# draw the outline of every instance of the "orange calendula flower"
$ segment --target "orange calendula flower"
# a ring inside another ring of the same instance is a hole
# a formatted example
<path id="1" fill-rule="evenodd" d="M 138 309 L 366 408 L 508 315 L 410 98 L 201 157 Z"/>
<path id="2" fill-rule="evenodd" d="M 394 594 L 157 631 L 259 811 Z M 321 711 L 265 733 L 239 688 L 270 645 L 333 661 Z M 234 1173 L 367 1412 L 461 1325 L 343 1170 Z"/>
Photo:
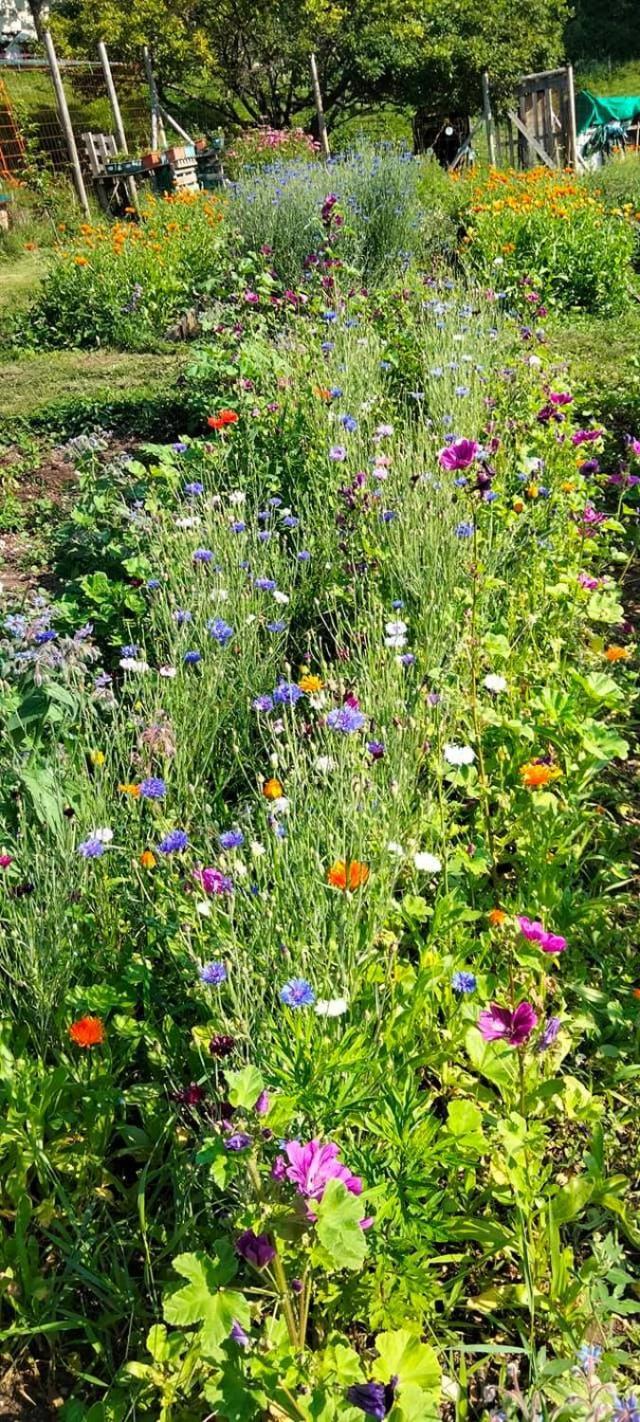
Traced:
<path id="1" fill-rule="evenodd" d="M 575 489 L 575 484 L 570 481 L 565 481 L 561 487 L 563 492 L 568 493 L 572 493 Z"/>
<path id="2" fill-rule="evenodd" d="M 318 675 L 312 674 L 304 674 L 298 683 L 299 689 L 306 693 L 315 693 L 320 692 L 323 688 L 323 681 Z"/>
<path id="3" fill-rule="evenodd" d="M 336 860 L 327 872 L 327 881 L 329 885 L 342 891 L 354 891 L 366 883 L 369 877 L 369 869 L 367 865 L 356 860 L 348 863 L 342 860 Z"/>
<path id="4" fill-rule="evenodd" d="M 76 1046 L 85 1049 L 101 1044 L 105 1039 L 105 1031 L 103 1022 L 100 1018 L 87 1015 L 70 1025 L 68 1032 L 70 1038 Z"/>
<path id="5" fill-rule="evenodd" d="M 640 1000 L 640 987 L 635 987 L 637 988 L 632 989 L 632 994 L 635 998 Z"/>
<path id="6" fill-rule="evenodd" d="M 617 645 L 612 645 L 605 650 L 603 654 L 604 658 L 610 662 L 616 662 L 630 659 L 631 654 L 628 648 Z"/>
<path id="7" fill-rule="evenodd" d="M 88 260 L 85 256 L 79 255 L 74 258 L 74 264 L 81 267 L 88 265 Z"/>
<path id="8" fill-rule="evenodd" d="M 506 912 L 499 908 L 494 908 L 488 912 L 487 916 L 489 923 L 493 926 L 501 926 L 507 921 L 508 917 Z"/>
<path id="9" fill-rule="evenodd" d="M 522 766 L 519 771 L 524 786 L 531 789 L 544 788 L 561 777 L 562 771 L 557 767 L 541 763 L 529 762 Z"/>
<path id="10" fill-rule="evenodd" d="M 144 850 L 140 856 L 139 861 L 141 866 L 145 869 L 153 869 L 156 865 L 156 856 L 149 850 Z"/>
<path id="11" fill-rule="evenodd" d="M 281 798 L 283 794 L 283 788 L 282 784 L 277 778 L 273 777 L 268 780 L 263 784 L 262 793 L 265 798 L 272 800 L 276 800 Z"/>
<path id="12" fill-rule="evenodd" d="M 319 398 L 325 400 L 329 400 L 332 398 L 330 389 L 323 387 L 316 387 L 314 390 L 314 394 Z"/>
<path id="13" fill-rule="evenodd" d="M 523 500 L 518 498 L 514 498 L 512 505 L 513 511 L 519 514 L 523 512 L 525 506 Z"/>
<path id="14" fill-rule="evenodd" d="M 132 783 L 122 783 L 117 787 L 121 793 L 129 795 L 133 797 L 139 797 L 140 793 L 139 785 Z"/>

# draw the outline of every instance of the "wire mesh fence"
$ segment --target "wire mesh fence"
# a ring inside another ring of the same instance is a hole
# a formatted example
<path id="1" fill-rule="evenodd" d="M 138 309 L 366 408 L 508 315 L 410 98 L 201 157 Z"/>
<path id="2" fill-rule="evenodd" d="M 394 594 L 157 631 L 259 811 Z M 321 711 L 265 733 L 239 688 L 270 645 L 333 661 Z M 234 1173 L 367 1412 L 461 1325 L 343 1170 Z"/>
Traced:
<path id="1" fill-rule="evenodd" d="M 19 182 L 40 165 L 59 175 L 71 176 L 71 160 L 58 112 L 51 75 L 45 61 L 23 60 L 19 61 L 0 61 L 0 180 Z M 81 134 L 86 132 L 113 133 L 113 118 L 101 65 L 87 61 L 60 61 L 60 68 L 80 160 L 87 179 L 92 176 Z M 112 68 L 129 149 L 135 151 L 149 144 L 150 132 L 149 100 L 143 71 L 134 66 L 114 64 Z"/>

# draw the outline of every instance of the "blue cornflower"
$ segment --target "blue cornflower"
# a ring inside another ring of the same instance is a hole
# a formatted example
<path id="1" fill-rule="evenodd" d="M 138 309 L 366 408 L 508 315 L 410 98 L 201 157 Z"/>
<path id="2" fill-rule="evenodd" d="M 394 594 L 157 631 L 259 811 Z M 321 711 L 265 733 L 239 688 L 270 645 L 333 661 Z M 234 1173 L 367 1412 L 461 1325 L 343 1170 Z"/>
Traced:
<path id="1" fill-rule="evenodd" d="M 246 523 L 241 520 L 235 520 L 231 525 L 231 531 L 236 534 L 243 533 L 246 529 Z"/>
<path id="2" fill-rule="evenodd" d="M 399 663 L 405 667 L 409 667 L 415 664 L 416 659 L 415 654 L 408 652 L 400 654 L 398 659 Z"/>
<path id="3" fill-rule="evenodd" d="M 157 590 L 162 585 L 159 579 L 154 578 L 148 580 L 146 585 L 148 590 Z"/>
<path id="4" fill-rule="evenodd" d="M 299 519 L 292 515 L 284 515 L 282 519 L 282 527 L 289 529 L 293 529 L 297 527 L 299 523 Z"/>
<path id="5" fill-rule="evenodd" d="M 244 835 L 242 831 L 238 829 L 225 831 L 219 835 L 219 844 L 222 850 L 232 850 L 241 847 L 244 843 Z"/>
<path id="6" fill-rule="evenodd" d="M 105 843 L 100 839 L 95 837 L 91 837 L 77 846 L 77 851 L 84 859 L 92 859 L 101 857 L 105 850 Z"/>
<path id="7" fill-rule="evenodd" d="M 138 644 L 126 644 L 121 647 L 121 657 L 134 658 L 138 657 L 139 648 Z"/>
<path id="8" fill-rule="evenodd" d="M 393 610 L 401 610 L 404 606 L 404 599 L 396 599 L 391 603 Z"/>
<path id="9" fill-rule="evenodd" d="M 271 592 L 276 590 L 277 586 L 276 580 L 265 577 L 259 577 L 254 579 L 254 587 L 260 591 Z"/>
<path id="10" fill-rule="evenodd" d="M 283 681 L 274 689 L 273 695 L 273 699 L 276 704 L 293 706 L 299 701 L 304 694 L 297 684 Z"/>
<path id="11" fill-rule="evenodd" d="M 176 609 L 172 615 L 177 626 L 182 626 L 192 621 L 192 614 L 190 611 L 182 609 Z"/>
<path id="12" fill-rule="evenodd" d="M 195 650 L 188 650 L 184 655 L 183 661 L 187 665 L 197 665 L 202 660 L 202 656 L 200 652 L 194 649 Z"/>
<path id="13" fill-rule="evenodd" d="M 329 711 L 325 722 L 329 728 L 345 734 L 357 732 L 365 726 L 367 717 L 362 712 L 351 706 L 345 706 Z"/>
<path id="14" fill-rule="evenodd" d="M 396 511 L 390 510 L 384 510 L 380 515 L 381 520 L 385 523 L 390 523 L 396 519 L 398 515 Z"/>
<path id="15" fill-rule="evenodd" d="M 267 630 L 272 633 L 277 634 L 283 633 L 286 629 L 286 622 L 282 620 L 276 620 L 266 624 Z"/>
<path id="16" fill-rule="evenodd" d="M 165 854 L 170 854 L 183 851 L 188 847 L 189 841 L 188 836 L 184 830 L 179 829 L 175 829 L 168 832 L 160 842 L 157 847 L 159 852 Z"/>
<path id="17" fill-rule="evenodd" d="M 221 618 L 214 618 L 207 623 L 207 627 L 210 635 L 220 646 L 226 646 L 234 634 L 234 629 Z"/>
<path id="18" fill-rule="evenodd" d="M 332 399 L 337 399 L 341 397 L 343 393 L 342 387 L 333 386 L 335 387 L 331 387 L 329 392 Z"/>
<path id="19" fill-rule="evenodd" d="M 461 994 L 471 994 L 476 991 L 477 983 L 476 976 L 472 973 L 464 971 L 458 971 L 453 974 L 451 984 L 454 991 Z"/>
<path id="20" fill-rule="evenodd" d="M 347 457 L 347 451 L 345 447 L 340 445 L 335 445 L 329 448 L 329 458 L 335 462 L 343 462 Z"/>
<path id="21" fill-rule="evenodd" d="M 547 1020 L 537 1045 L 537 1050 L 540 1052 L 547 1050 L 555 1041 L 559 1033 L 561 1026 L 561 1021 L 559 1017 L 550 1016 Z"/>
<path id="22" fill-rule="evenodd" d="M 295 1008 L 314 1005 L 315 999 L 315 993 L 310 983 L 302 978 L 294 978 L 285 984 L 280 991 L 280 1001 L 285 1005 Z"/>
<path id="23" fill-rule="evenodd" d="M 269 506 L 272 508 L 277 508 L 281 507 L 282 503 L 282 498 L 279 496 L 272 496 L 268 501 Z"/>
<path id="24" fill-rule="evenodd" d="M 204 494 L 204 484 L 198 481 L 194 481 L 186 484 L 184 487 L 184 494 L 188 496 L 198 496 Z"/>
<path id="25" fill-rule="evenodd" d="M 335 343 L 330 341 L 325 341 L 321 343 L 321 349 L 324 354 L 329 354 L 333 351 Z"/>
<path id="26" fill-rule="evenodd" d="M 43 645 L 56 639 L 58 635 L 54 629 L 47 629 L 36 633 L 34 639 L 36 645 Z"/>
<path id="27" fill-rule="evenodd" d="M 172 444 L 171 448 L 174 452 L 179 454 L 186 452 L 188 447 L 186 443 L 182 441 L 177 441 Z"/>
<path id="28" fill-rule="evenodd" d="M 491 503 L 500 497 L 497 492 L 493 490 L 487 490 L 482 494 L 483 502 L 487 503 Z"/>
<path id="29" fill-rule="evenodd" d="M 307 562 L 310 560 L 311 556 L 310 552 L 307 550 L 300 550 L 297 555 L 297 560 L 300 562 Z"/>
<path id="30" fill-rule="evenodd" d="M 453 481 L 455 487 L 462 488 L 468 486 L 468 480 L 466 476 L 461 475 Z"/>
<path id="31" fill-rule="evenodd" d="M 367 743 L 367 751 L 374 761 L 381 759 L 385 754 L 385 746 L 383 742 L 372 740 Z"/>
<path id="32" fill-rule="evenodd" d="M 258 540 L 264 543 L 271 541 L 273 535 L 271 531 L 266 530 L 258 531 Z"/>
<path id="33" fill-rule="evenodd" d="M 227 977 L 227 970 L 224 963 L 211 961 L 205 964 L 200 968 L 199 973 L 200 981 L 206 985 L 217 986 L 223 983 Z"/>
<path id="34" fill-rule="evenodd" d="M 164 798 L 166 794 L 166 785 L 164 779 L 157 777 L 150 777 L 140 782 L 139 787 L 139 793 L 143 798 L 153 800 L 159 800 Z"/>
<path id="35" fill-rule="evenodd" d="M 462 521 L 455 527 L 455 534 L 459 539 L 468 538 L 473 536 L 474 528 L 473 524 L 467 521 Z"/>
<path id="36" fill-rule="evenodd" d="M 207 564 L 212 562 L 214 554 L 211 550 L 204 548 L 198 548 L 193 554 L 193 562 Z"/>
<path id="37" fill-rule="evenodd" d="M 337 320 L 337 313 L 331 309 L 321 313 L 321 319 L 329 324 Z"/>
<path id="38" fill-rule="evenodd" d="M 273 696 L 266 694 L 261 694 L 254 698 L 252 702 L 253 709 L 259 712 L 269 712 L 273 710 L 274 706 Z"/>
<path id="39" fill-rule="evenodd" d="M 352 433 L 356 431 L 358 427 L 358 422 L 351 414 L 343 414 L 339 416 L 339 421 L 347 433 Z"/>

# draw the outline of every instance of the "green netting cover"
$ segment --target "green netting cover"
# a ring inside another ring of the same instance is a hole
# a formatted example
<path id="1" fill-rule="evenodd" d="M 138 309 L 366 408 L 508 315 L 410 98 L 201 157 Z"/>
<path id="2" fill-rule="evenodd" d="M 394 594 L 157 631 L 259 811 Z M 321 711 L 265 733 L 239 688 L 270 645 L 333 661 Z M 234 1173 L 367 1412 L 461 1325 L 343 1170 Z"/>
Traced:
<path id="1" fill-rule="evenodd" d="M 576 93 L 576 119 L 578 132 L 582 133 L 592 127 L 616 121 L 624 125 L 629 125 L 640 116 L 640 95 L 632 96 L 617 96 L 597 97 L 586 89 Z"/>

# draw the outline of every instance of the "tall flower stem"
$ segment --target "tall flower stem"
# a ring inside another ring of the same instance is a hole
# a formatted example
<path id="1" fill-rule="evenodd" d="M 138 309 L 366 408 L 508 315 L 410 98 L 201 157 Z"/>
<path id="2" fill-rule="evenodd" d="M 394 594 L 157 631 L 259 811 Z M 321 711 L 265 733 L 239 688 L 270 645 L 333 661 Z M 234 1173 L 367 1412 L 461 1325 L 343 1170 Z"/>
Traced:
<path id="1" fill-rule="evenodd" d="M 477 526 L 474 516 L 473 523 L 473 557 L 470 635 L 471 711 L 477 750 L 479 777 L 478 775 L 485 831 L 491 859 L 490 871 L 494 892 L 498 895 L 499 889 L 497 873 L 497 857 L 492 825 L 489 798 L 489 785 L 484 754 L 478 704 L 477 680 L 478 674 L 477 659 L 478 566 Z"/>
<path id="2" fill-rule="evenodd" d="M 290 1339 L 294 1349 L 298 1349 L 299 1332 L 294 1310 L 292 1305 L 287 1277 L 281 1257 L 278 1251 L 278 1244 L 274 1241 L 275 1254 L 271 1264 Z M 256 1164 L 253 1159 L 248 1159 L 247 1164 L 248 1174 L 257 1199 L 261 1201 L 263 1197 L 262 1185 Z"/>

